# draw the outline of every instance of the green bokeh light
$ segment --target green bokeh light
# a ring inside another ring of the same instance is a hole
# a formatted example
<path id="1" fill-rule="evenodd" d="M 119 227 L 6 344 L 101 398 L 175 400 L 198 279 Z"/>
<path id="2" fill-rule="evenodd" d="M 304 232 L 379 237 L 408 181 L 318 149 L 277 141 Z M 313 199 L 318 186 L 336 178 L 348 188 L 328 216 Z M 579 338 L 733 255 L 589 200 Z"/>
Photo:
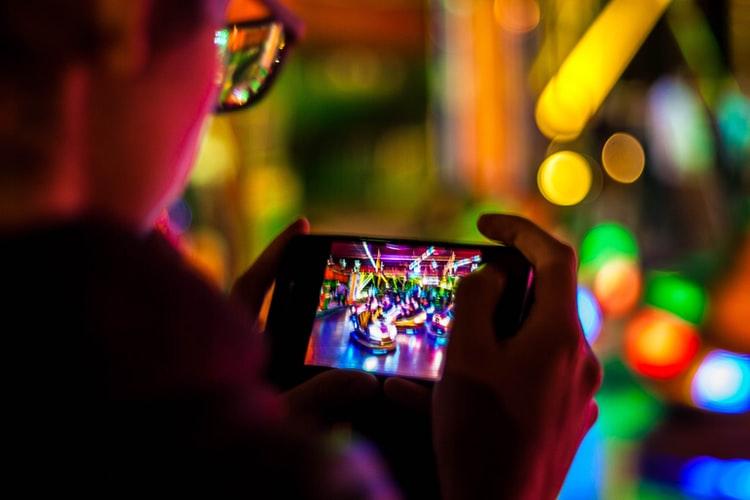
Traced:
<path id="1" fill-rule="evenodd" d="M 646 303 L 670 312 L 687 321 L 696 325 L 700 325 L 704 318 L 707 305 L 707 297 L 704 289 L 692 281 L 671 273 L 652 273 L 647 280 L 645 299 Z"/>
<path id="2" fill-rule="evenodd" d="M 606 438 L 632 441 L 642 439 L 661 419 L 664 410 L 663 403 L 645 389 L 619 359 L 610 359 L 604 363 L 604 382 L 596 397 L 600 410 L 599 417 L 602 433 Z"/>
<path id="3" fill-rule="evenodd" d="M 614 223 L 603 223 L 592 228 L 585 236 L 581 245 L 580 254 L 580 262 L 582 267 L 590 267 L 597 269 L 613 258 L 622 258 L 637 259 L 639 254 L 638 245 L 632 232 L 620 224 Z"/>
<path id="4" fill-rule="evenodd" d="M 684 494 L 677 488 L 673 485 L 644 481 L 639 484 L 636 495 L 639 500 L 686 500 Z"/>

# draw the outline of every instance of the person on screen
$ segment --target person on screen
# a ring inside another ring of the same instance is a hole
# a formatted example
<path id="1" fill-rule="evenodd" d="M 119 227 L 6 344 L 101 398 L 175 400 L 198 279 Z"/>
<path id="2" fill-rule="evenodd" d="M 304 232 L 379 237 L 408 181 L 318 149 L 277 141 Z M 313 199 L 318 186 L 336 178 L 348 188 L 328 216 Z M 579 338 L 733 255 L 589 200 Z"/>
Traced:
<path id="1" fill-rule="evenodd" d="M 4 289 L 2 323 L 7 389 L 4 393 L 6 476 L 29 496 L 39 490 L 99 496 L 239 492 L 257 498 L 399 498 L 399 489 L 369 447 L 347 448 L 309 420 L 385 397 L 430 413 L 442 497 L 447 498 L 555 498 L 578 445 L 598 415 L 592 396 L 600 383 L 600 368 L 583 338 L 576 312 L 576 265 L 574 252 L 527 220 L 507 215 L 482 215 L 477 225 L 488 238 L 519 248 L 536 268 L 536 303 L 516 338 L 502 343 L 496 342 L 490 317 L 502 290 L 502 276 L 488 266 L 463 279 L 456 296 L 455 321 L 443 377 L 433 390 L 394 377 L 381 386 L 370 374 L 332 370 L 281 396 L 261 377 L 263 358 L 256 325 L 263 298 L 276 276 L 280 253 L 291 237 L 309 230 L 306 220 L 296 221 L 279 236 L 237 281 L 229 298 L 205 283 L 152 228 L 156 217 L 184 188 L 205 117 L 215 105 L 217 64 L 214 32 L 225 25 L 226 0 L 1 0 L 0 5 L 0 59 L 0 254 Z M 278 3 L 236 0 L 229 6 L 296 23 Z"/>

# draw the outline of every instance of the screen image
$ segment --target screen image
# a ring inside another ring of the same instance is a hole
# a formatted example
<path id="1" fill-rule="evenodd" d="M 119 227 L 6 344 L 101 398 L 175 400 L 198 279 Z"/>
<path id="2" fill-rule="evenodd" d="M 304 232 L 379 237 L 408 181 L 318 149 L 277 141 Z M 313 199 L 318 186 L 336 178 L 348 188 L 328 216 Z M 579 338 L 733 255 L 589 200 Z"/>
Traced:
<path id="1" fill-rule="evenodd" d="M 334 241 L 324 273 L 316 314 L 305 357 L 305 365 L 358 369 L 385 375 L 395 375 L 432 380 L 440 379 L 454 313 L 455 290 L 461 278 L 477 268 L 481 261 L 481 250 L 461 247 L 451 248 L 398 244 L 376 241 Z"/>

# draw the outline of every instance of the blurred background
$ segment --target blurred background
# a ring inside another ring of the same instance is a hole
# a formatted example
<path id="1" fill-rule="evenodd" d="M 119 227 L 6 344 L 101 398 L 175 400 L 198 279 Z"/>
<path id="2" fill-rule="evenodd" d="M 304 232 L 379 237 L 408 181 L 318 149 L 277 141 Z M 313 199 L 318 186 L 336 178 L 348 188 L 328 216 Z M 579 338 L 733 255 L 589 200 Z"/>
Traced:
<path id="1" fill-rule="evenodd" d="M 303 213 L 310 218 L 314 230 L 480 242 L 474 220 L 485 211 L 522 213 L 577 248 L 580 261 L 579 313 L 587 338 L 606 369 L 599 396 L 600 419 L 583 443 L 560 498 L 750 498 L 750 8 L 750 0 L 292 0 L 284 2 L 306 22 L 306 36 L 293 50 L 271 93 L 253 109 L 213 117 L 209 124 L 189 189 L 158 223 L 206 278 L 225 290 L 284 226 Z"/>

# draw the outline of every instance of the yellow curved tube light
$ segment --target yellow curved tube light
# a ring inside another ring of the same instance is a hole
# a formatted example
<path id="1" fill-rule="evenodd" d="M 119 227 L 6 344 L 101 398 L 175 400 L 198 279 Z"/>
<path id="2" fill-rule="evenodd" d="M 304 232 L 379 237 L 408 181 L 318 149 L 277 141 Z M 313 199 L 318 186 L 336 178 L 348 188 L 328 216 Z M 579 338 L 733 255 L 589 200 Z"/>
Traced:
<path id="1" fill-rule="evenodd" d="M 558 141 L 569 141 L 578 137 L 591 116 L 595 113 L 668 5 L 671 0 L 612 0 L 602 11 L 564 61 L 556 75 L 552 77 L 543 90 L 537 102 L 535 115 L 538 127 L 545 136 Z"/>

